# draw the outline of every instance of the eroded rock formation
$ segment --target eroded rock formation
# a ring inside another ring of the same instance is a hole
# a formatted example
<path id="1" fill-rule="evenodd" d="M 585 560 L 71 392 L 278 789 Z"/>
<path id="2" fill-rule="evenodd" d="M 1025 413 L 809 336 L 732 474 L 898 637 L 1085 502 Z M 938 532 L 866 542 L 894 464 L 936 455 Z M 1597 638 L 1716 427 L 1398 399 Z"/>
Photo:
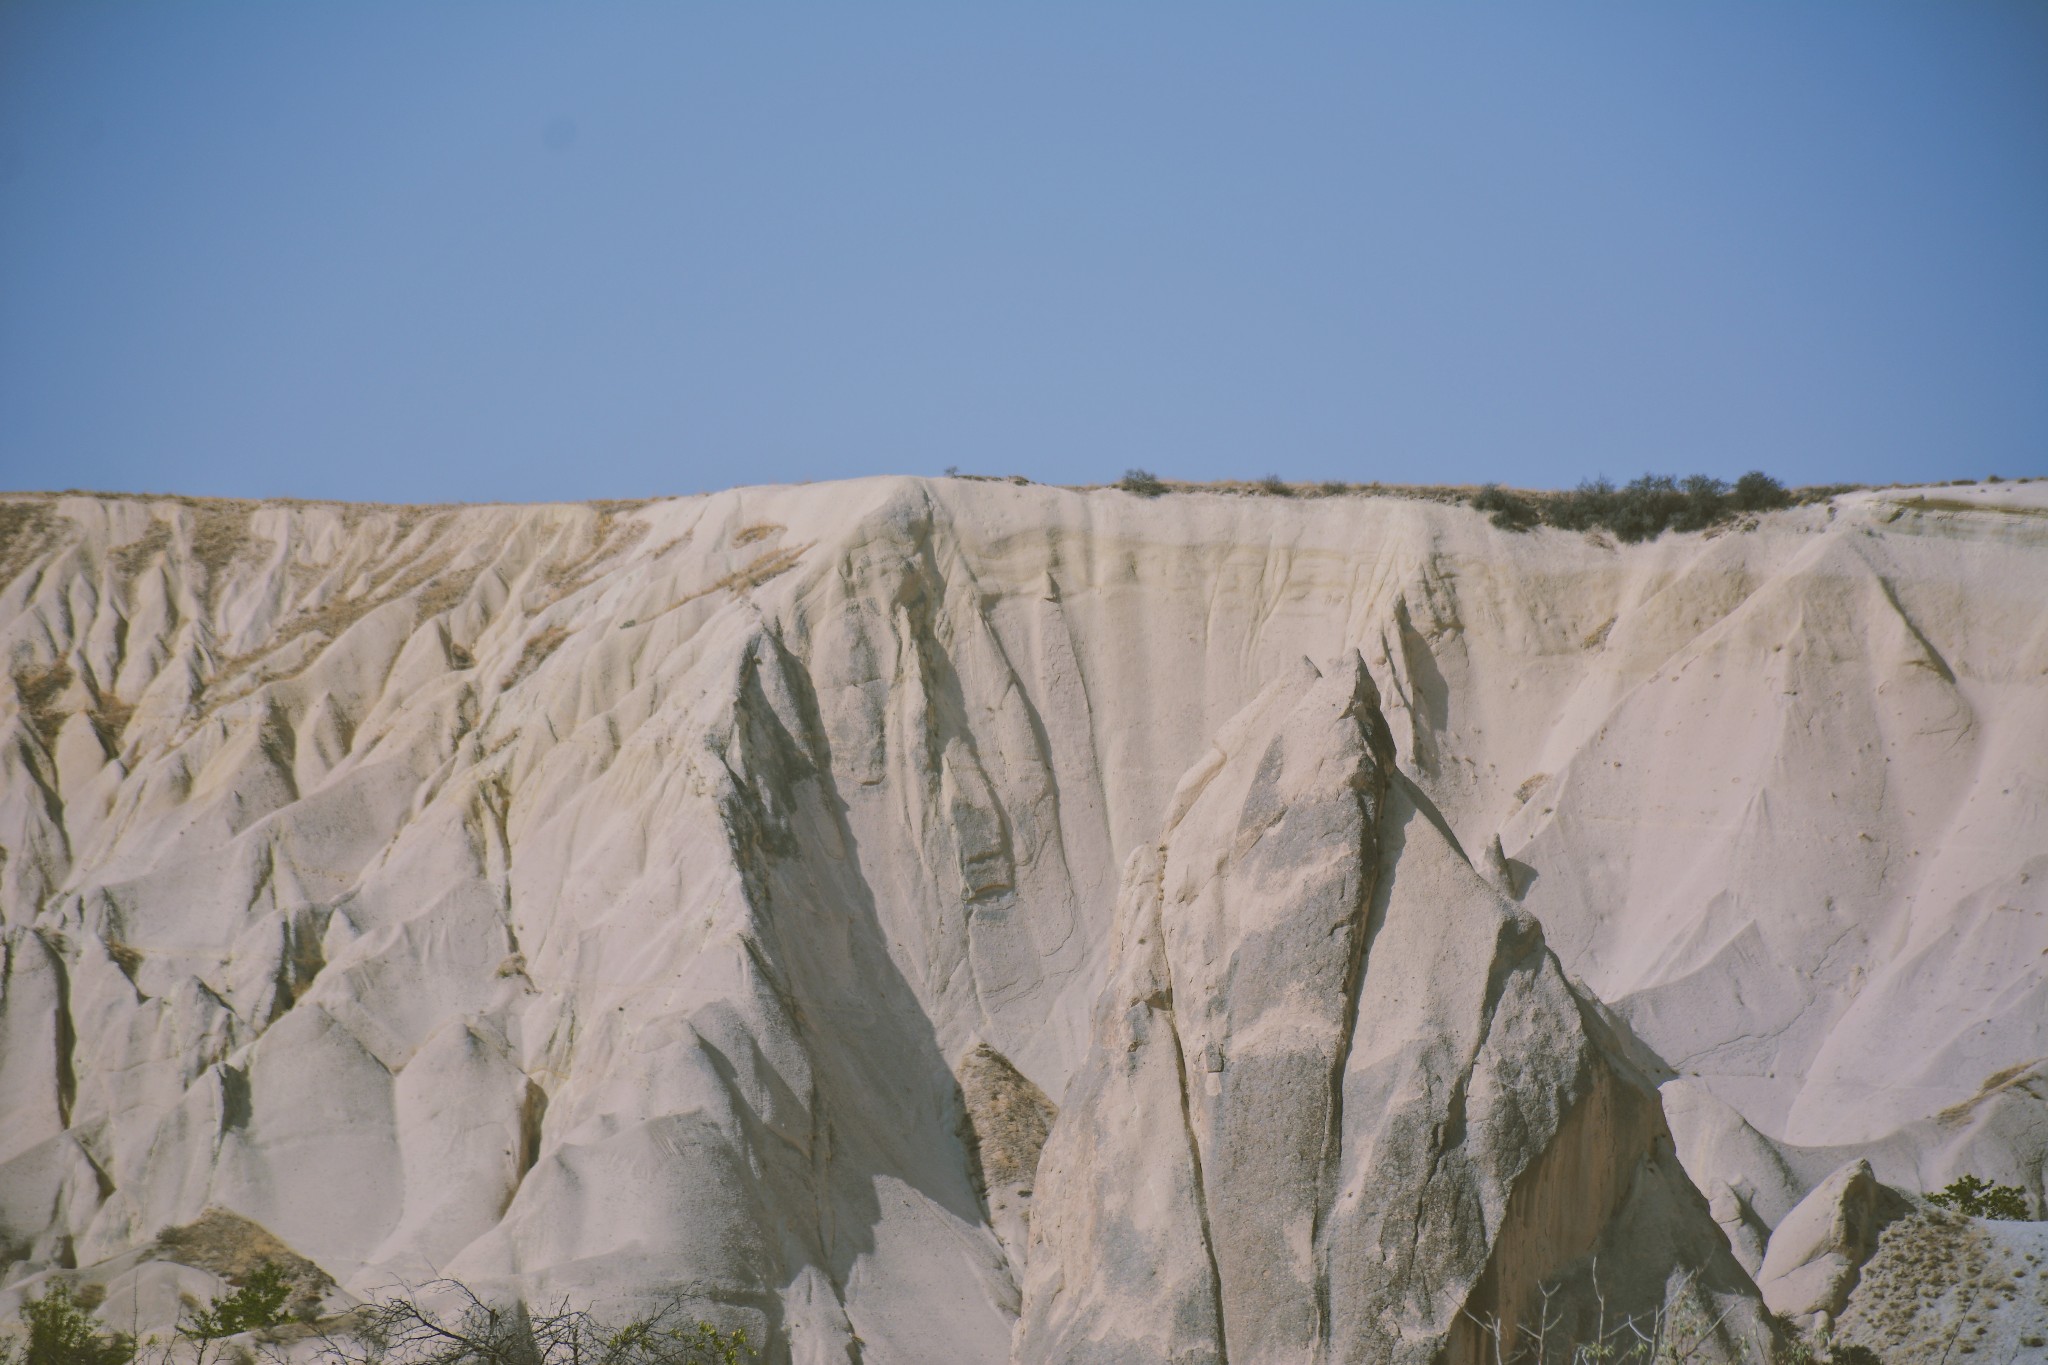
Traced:
<path id="1" fill-rule="evenodd" d="M 1620 548 L 1550 530 L 1510 537 L 1464 508 L 1396 498 L 1270 499 L 893 479 L 590 507 L 375 508 L 81 496 L 0 498 L 0 1298 L 127 1265 L 168 1303 L 215 1272 L 156 1259 L 161 1232 L 227 1216 L 264 1231 L 350 1292 L 439 1272 L 542 1297 L 684 1298 L 799 1361 L 1004 1360 L 1017 1322 L 1084 1321 L 1082 1300 L 1210 1303 L 1222 1340 L 1456 1343 L 1461 1311 L 1523 1315 L 1527 1291 L 1643 1227 L 1680 1229 L 1663 1262 L 1712 1276 L 1644 1081 L 1661 1087 L 1680 1155 L 1749 1265 L 1798 1198 L 1853 1156 L 1908 1190 L 1973 1172 L 2039 1192 L 2048 1125 L 2048 791 L 2048 507 L 2039 486 L 1857 494 L 1768 516 L 1755 529 Z M 981 1117 L 1060 1110 L 1045 1151 L 1072 1187 L 1100 1117 L 1100 1001 L 1141 1001 L 1155 967 L 1173 981 L 1124 1085 L 1148 1114 L 1189 1106 L 1114 1193 L 1158 1217 L 1157 1285 L 1045 1288 L 1040 1257 L 1103 1257 L 1036 1179 L 1024 1218 L 1025 1141 L 986 1143 Z M 1361 708 L 1350 758 L 1286 748 L 1290 808 L 1249 848 L 1195 843 L 1239 820 L 1192 797 L 1150 865 L 1177 781 L 1301 686 L 1295 661 L 1357 655 L 1380 695 L 1385 741 Z M 1221 1251 L 1198 1228 L 1271 1199 L 1289 1210 Z M 1131 947 L 1150 883 L 1194 898 L 1158 904 L 1157 964 Z M 1421 1212 L 1381 1206 L 1361 1163 L 1402 1174 Z M 1265 842 L 1327 816 L 1290 871 Z M 1326 800 L 1312 773 L 1348 760 L 1366 785 Z M 1614 1194 L 1568 1209 L 1537 1193 L 1562 1183 Z M 1311 1011 L 1255 983 L 1318 982 Z M 1528 1131 L 1473 1127 L 1483 1095 Z M 1464 1094 L 1463 1141 L 1432 1135 Z M 1594 1164 L 1553 1178 L 1547 1152 Z M 1223 953 L 1269 964 L 1239 981 Z M 1471 933 L 1422 933 L 1441 914 Z"/>
<path id="2" fill-rule="evenodd" d="M 1024 1362 L 1485 1361 L 1495 1327 L 1512 1350 L 1548 1305 L 1560 1337 L 1597 1331 L 1592 1278 L 1605 1260 L 1610 1314 L 1650 1319 L 1675 1291 L 1731 1339 L 1768 1339 L 1751 1288 L 1676 1159 L 1652 1086 L 1616 1056 L 1529 918 L 1479 878 L 1427 802 L 1397 770 L 1375 688 L 1356 655 L 1322 674 L 1303 661 L 1233 722 L 1176 791 L 1159 844 L 1134 853 L 1124 884 L 1111 986 L 1095 1009 L 1095 1040 L 1043 1159 L 1017 1359 Z"/>
<path id="3" fill-rule="evenodd" d="M 1794 1207 L 1774 1229 L 1757 1280 L 1765 1302 L 1773 1312 L 1800 1323 L 1824 1315 L 1829 1323 L 1844 1310 L 1865 1263 L 1874 1253 L 1885 1224 L 1911 1211 L 1904 1201 L 1877 1181 L 1869 1163 L 1859 1158 L 1832 1174 Z"/>

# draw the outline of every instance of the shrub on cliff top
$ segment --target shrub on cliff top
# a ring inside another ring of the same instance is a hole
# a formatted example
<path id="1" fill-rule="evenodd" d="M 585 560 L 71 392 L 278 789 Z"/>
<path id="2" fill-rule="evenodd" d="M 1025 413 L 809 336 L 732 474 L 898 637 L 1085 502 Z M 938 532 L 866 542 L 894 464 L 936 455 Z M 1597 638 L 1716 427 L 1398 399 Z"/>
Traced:
<path id="1" fill-rule="evenodd" d="M 1526 531 L 1540 523 L 1542 516 L 1536 504 L 1523 495 L 1502 488 L 1496 484 L 1488 484 L 1471 498 L 1471 506 L 1476 510 L 1490 514 L 1491 524 L 1498 528 L 1513 531 Z"/>
<path id="2" fill-rule="evenodd" d="M 1144 497 L 1156 497 L 1168 491 L 1165 483 L 1151 472 L 1141 468 L 1132 468 L 1127 470 L 1116 485 L 1119 489 Z"/>
<path id="3" fill-rule="evenodd" d="M 1750 471 L 1739 478 L 1732 489 L 1730 503 L 1736 511 L 1756 512 L 1774 510 L 1790 506 L 1793 500 L 1791 495 L 1779 481 L 1760 471 Z"/>
<path id="4" fill-rule="evenodd" d="M 1712 476 L 1696 474 L 1680 479 L 1665 475 L 1646 474 L 1618 489 L 1605 478 L 1588 479 L 1567 492 L 1534 497 L 1488 484 L 1468 500 L 1473 509 L 1489 513 L 1492 524 L 1507 531 L 1526 531 L 1542 523 L 1566 530 L 1606 530 L 1627 543 L 1653 540 L 1666 530 L 1701 531 L 1740 515 L 1790 506 L 1793 500 L 1781 483 L 1760 471 L 1750 471 L 1731 486 Z"/>

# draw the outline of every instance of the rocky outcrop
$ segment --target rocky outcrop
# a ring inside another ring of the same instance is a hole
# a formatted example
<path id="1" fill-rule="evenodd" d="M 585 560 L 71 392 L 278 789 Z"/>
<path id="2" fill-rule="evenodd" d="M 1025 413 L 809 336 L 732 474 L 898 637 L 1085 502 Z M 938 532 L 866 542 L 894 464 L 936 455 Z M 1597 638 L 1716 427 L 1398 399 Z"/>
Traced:
<path id="1" fill-rule="evenodd" d="M 1905 1200 L 1878 1182 L 1868 1161 L 1858 1159 L 1843 1166 L 1810 1192 L 1775 1226 L 1756 1280 L 1766 1304 L 1774 1312 L 1804 1326 L 1818 1322 L 1824 1327 L 1842 1313 L 1887 1223 L 1911 1211 Z"/>
<path id="2" fill-rule="evenodd" d="M 1355 655 L 1323 674 L 1302 663 L 1235 719 L 1175 793 L 1159 843 L 1133 854 L 1119 907 L 1112 983 L 1096 1004 L 1094 1041 L 1042 1157 L 1024 1305 L 1014 1356 L 1020 1362 L 1478 1361 L 1491 1358 L 1493 1331 L 1515 1349 L 1528 1331 L 1583 1341 L 1596 1332 L 1602 1294 L 1609 1323 L 1670 1311 L 1695 1315 L 1709 1358 L 1764 1330 L 1750 1285 L 1678 1163 L 1653 1089 L 1620 1058 L 1545 946 L 1539 926 L 1478 877 L 1423 797 L 1398 773 L 1375 687 Z"/>
<path id="3" fill-rule="evenodd" d="M 1863 1347 L 1865 1365 L 1872 1358 L 1883 1362 L 2002 1361 L 2031 1363 L 2041 1359 L 2048 1344 L 2048 1289 L 2040 1270 L 2048 1260 L 2048 1223 L 1976 1220 L 1923 1204 L 1886 1224 L 1845 1308 L 1832 1325 L 1837 1357 L 1856 1355 L 1843 1347 Z"/>

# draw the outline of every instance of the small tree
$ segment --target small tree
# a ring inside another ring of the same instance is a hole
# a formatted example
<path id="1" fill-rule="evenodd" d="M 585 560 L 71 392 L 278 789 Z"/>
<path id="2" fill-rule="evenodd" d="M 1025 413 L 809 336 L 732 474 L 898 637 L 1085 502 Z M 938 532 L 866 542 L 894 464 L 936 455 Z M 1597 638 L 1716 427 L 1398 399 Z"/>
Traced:
<path id="1" fill-rule="evenodd" d="M 1685 503 L 1685 497 L 1671 476 L 1646 474 L 1630 482 L 1614 496 L 1613 509 L 1606 526 L 1621 540 L 1632 543 L 1654 540 L 1670 525 Z"/>
<path id="2" fill-rule="evenodd" d="M 2018 1187 L 1993 1184 L 1972 1175 L 1964 1175 L 1939 1192 L 1927 1196 L 1930 1202 L 1967 1216 L 2006 1221 L 2028 1221 L 2030 1216 L 2025 1191 Z"/>
<path id="3" fill-rule="evenodd" d="M 1791 495 L 1778 480 L 1761 471 L 1750 471 L 1741 476 L 1736 482 L 1728 498 L 1733 510 L 1745 512 L 1774 510 L 1790 506 L 1792 501 Z"/>
<path id="4" fill-rule="evenodd" d="M 29 1330 L 25 1351 L 0 1347 L 0 1361 L 8 1365 L 105 1365 L 129 1365 L 135 1354 L 135 1341 L 131 1335 L 102 1331 L 83 1304 L 79 1302 L 68 1285 L 60 1282 L 51 1284 L 39 1297 L 24 1302 L 20 1313 Z"/>
<path id="5" fill-rule="evenodd" d="M 1613 484 L 1605 477 L 1581 481 L 1575 489 L 1559 495 L 1550 506 L 1550 523 L 1562 529 L 1583 531 L 1610 525 L 1616 494 Z"/>
<path id="6" fill-rule="evenodd" d="M 1704 530 L 1721 520 L 1727 512 L 1727 484 L 1708 475 L 1694 474 L 1679 481 L 1679 491 L 1684 501 L 1676 507 L 1670 523 L 1673 529 L 1683 532 Z"/>
<path id="7" fill-rule="evenodd" d="M 285 1304 L 293 1286 L 283 1267 L 267 1261 L 251 1272 L 231 1294 L 217 1295 L 205 1309 L 191 1308 L 177 1326 L 178 1335 L 196 1344 L 197 1365 L 203 1365 L 214 1342 L 245 1332 L 274 1327 L 288 1320 Z"/>
<path id="8" fill-rule="evenodd" d="M 1470 499 L 1470 504 L 1475 510 L 1490 514 L 1490 523 L 1498 528 L 1516 532 L 1528 531 L 1540 522 L 1540 513 L 1535 504 L 1520 494 L 1504 489 L 1496 484 L 1488 484 Z"/>

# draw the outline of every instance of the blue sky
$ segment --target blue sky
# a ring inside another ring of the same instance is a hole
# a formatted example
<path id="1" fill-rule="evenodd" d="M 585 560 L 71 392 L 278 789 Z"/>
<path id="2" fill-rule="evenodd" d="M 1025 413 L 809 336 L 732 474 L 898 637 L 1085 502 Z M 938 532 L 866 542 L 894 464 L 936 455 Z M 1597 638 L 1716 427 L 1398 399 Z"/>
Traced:
<path id="1" fill-rule="evenodd" d="M 952 467 L 1059 482 L 1108 481 L 1132 465 L 1180 476 L 1570 485 L 1590 475 L 1768 469 L 1793 482 L 1919 480 L 2048 472 L 2048 6 L 2035 3 L 1005 4 L 12 3 L 0 7 L 0 485 L 403 500 L 593 498 Z"/>

